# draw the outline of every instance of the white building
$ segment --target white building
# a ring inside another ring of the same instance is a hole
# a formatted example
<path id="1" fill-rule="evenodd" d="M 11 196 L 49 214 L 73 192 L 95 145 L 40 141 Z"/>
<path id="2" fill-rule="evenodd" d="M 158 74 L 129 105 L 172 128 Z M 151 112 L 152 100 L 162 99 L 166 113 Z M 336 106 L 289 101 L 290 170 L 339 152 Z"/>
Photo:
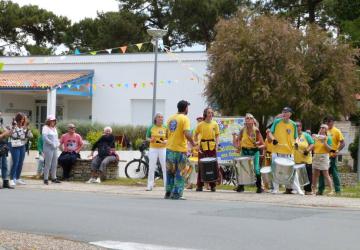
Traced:
<path id="1" fill-rule="evenodd" d="M 0 75 L 0 107 L 6 124 L 16 112 L 25 112 L 37 126 L 44 122 L 46 115 L 54 112 L 56 105 L 56 114 L 60 120 L 89 120 L 106 124 L 121 124 L 146 125 L 151 122 L 154 66 L 154 53 L 140 53 L 136 54 L 82 55 L 39 57 L 0 57 L 0 62 L 4 63 L 4 67 Z M 158 61 L 158 79 L 156 111 L 163 113 L 166 118 L 177 111 L 176 105 L 179 100 L 184 99 L 191 102 L 189 116 L 193 122 L 201 113 L 207 104 L 203 95 L 205 77 L 207 70 L 207 56 L 205 52 L 191 52 L 193 53 L 159 54 Z"/>

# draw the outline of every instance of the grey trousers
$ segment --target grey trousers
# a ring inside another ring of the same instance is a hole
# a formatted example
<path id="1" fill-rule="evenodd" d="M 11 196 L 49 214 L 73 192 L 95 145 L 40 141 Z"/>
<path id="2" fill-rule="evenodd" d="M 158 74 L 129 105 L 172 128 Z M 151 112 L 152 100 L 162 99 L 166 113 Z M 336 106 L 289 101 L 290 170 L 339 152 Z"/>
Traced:
<path id="1" fill-rule="evenodd" d="M 97 156 L 95 156 L 92 161 L 91 164 L 92 171 L 93 170 L 98 170 L 102 172 L 104 172 L 106 169 L 107 165 L 108 165 L 112 162 L 116 161 L 116 157 L 114 156 L 108 156 L 103 159 Z"/>
<path id="2" fill-rule="evenodd" d="M 54 148 L 46 147 L 45 144 L 43 149 L 44 155 L 44 159 L 45 163 L 44 170 L 44 180 L 48 180 L 49 176 L 49 171 L 51 175 L 51 179 L 53 180 L 57 178 L 56 171 L 57 173 L 57 164 L 58 158 L 57 153 L 57 149 L 52 149 Z"/>

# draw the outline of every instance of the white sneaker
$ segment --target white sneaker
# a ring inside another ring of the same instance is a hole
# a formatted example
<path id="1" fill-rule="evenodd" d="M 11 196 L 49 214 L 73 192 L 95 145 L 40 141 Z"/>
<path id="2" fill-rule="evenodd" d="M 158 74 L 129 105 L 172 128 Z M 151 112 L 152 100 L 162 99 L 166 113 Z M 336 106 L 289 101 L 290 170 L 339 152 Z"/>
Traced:
<path id="1" fill-rule="evenodd" d="M 10 186 L 16 186 L 16 182 L 14 180 L 10 180 L 9 183 Z"/>
<path id="2" fill-rule="evenodd" d="M 23 179 L 18 179 L 17 181 L 16 179 L 16 184 L 22 185 L 26 185 L 25 181 L 21 180 Z"/>
<path id="3" fill-rule="evenodd" d="M 101 183 L 101 180 L 99 176 L 94 182 L 97 183 Z"/>
<path id="4" fill-rule="evenodd" d="M 279 190 L 273 189 L 272 191 L 271 189 L 271 194 L 278 194 L 279 192 Z"/>
<path id="5" fill-rule="evenodd" d="M 302 196 L 306 194 L 301 190 L 300 189 L 297 193 L 300 195 L 302 195 Z"/>
<path id="6" fill-rule="evenodd" d="M 95 178 L 90 178 L 86 183 L 90 184 L 91 183 L 95 183 L 96 179 L 95 181 Z"/>

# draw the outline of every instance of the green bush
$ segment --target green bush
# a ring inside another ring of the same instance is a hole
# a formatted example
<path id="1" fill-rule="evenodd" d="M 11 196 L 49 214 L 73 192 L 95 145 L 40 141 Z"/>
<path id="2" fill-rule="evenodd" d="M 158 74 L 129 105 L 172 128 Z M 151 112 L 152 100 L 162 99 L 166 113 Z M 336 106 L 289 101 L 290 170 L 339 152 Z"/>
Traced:
<path id="1" fill-rule="evenodd" d="M 354 171 L 357 172 L 357 164 L 358 160 L 359 160 L 357 156 L 358 156 L 359 142 L 359 134 L 356 134 L 356 136 L 353 142 L 349 145 L 348 149 L 354 161 Z"/>
<path id="2" fill-rule="evenodd" d="M 144 139 L 140 138 L 137 138 L 134 143 L 133 145 L 132 143 L 132 149 L 134 150 L 138 150 L 141 144 L 143 143 Z"/>
<path id="3" fill-rule="evenodd" d="M 91 145 L 92 147 L 98 139 L 103 135 L 103 132 L 101 131 L 91 131 L 86 135 L 86 139 Z"/>
<path id="4" fill-rule="evenodd" d="M 33 150 L 37 150 L 38 142 L 38 138 L 40 137 L 40 133 L 38 129 L 37 128 L 33 128 L 32 126 L 31 131 L 33 135 L 33 138 L 30 139 L 31 144 L 31 148 L 29 149 Z"/>
<path id="5" fill-rule="evenodd" d="M 67 132 L 67 124 L 71 123 L 75 124 L 76 128 L 76 132 L 80 134 L 84 138 L 89 141 L 92 146 L 96 141 L 102 134 L 104 127 L 109 126 L 112 128 L 114 136 L 120 136 L 124 135 L 128 141 L 134 148 L 138 140 L 144 140 L 146 136 L 146 132 L 147 126 L 119 125 L 113 124 L 109 125 L 105 125 L 100 123 L 95 123 L 93 124 L 89 121 L 76 121 L 72 120 L 70 121 L 63 121 L 58 123 L 57 126 L 59 136 Z M 120 145 L 116 145 L 116 149 L 122 149 Z"/>

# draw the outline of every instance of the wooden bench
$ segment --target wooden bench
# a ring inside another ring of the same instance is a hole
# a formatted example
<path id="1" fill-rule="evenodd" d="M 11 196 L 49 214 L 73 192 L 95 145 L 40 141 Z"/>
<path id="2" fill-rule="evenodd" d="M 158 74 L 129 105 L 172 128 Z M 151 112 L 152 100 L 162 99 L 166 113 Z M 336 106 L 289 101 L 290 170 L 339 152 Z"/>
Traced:
<path id="1" fill-rule="evenodd" d="M 77 159 L 77 160 L 71 171 L 69 180 L 78 181 L 86 181 L 90 179 L 91 175 L 91 159 Z M 121 160 L 119 161 L 115 161 L 109 164 L 107 167 L 105 172 L 101 178 L 102 180 L 109 179 L 107 180 L 115 179 L 119 177 L 119 168 L 118 163 L 121 162 L 126 162 L 125 160 Z M 63 171 L 62 167 L 58 164 L 57 175 L 57 176 L 62 177 L 63 175 Z"/>

